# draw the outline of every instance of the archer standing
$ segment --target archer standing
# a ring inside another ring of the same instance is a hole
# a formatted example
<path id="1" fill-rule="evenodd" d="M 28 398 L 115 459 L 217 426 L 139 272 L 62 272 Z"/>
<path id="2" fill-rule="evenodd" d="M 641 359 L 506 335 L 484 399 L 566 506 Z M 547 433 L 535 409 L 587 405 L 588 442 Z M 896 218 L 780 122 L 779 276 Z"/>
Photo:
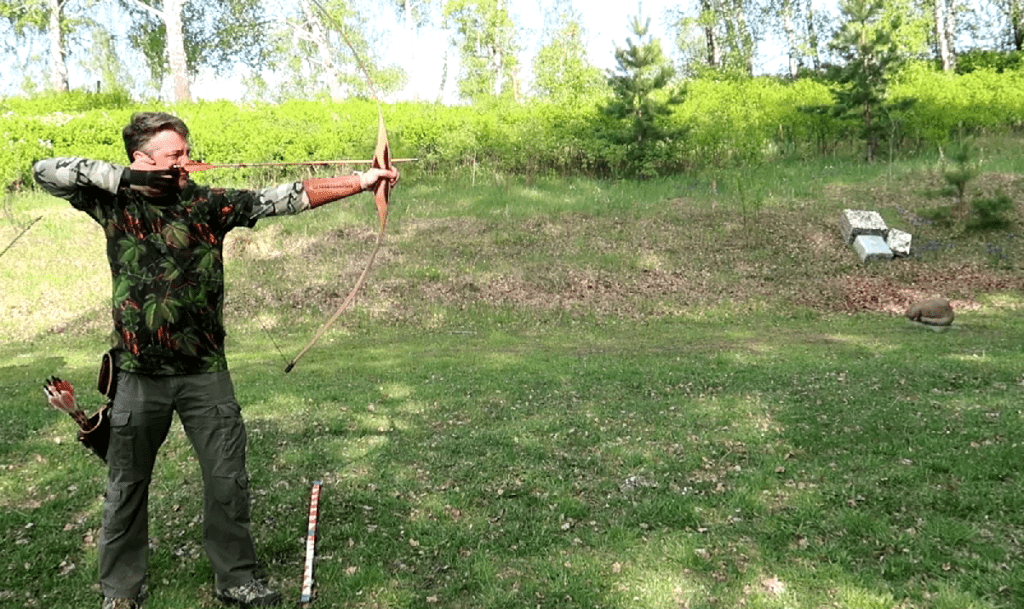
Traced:
<path id="1" fill-rule="evenodd" d="M 259 191 L 219 189 L 194 184 L 185 168 L 190 161 L 189 130 L 182 120 L 167 113 L 137 113 L 122 132 L 130 167 L 81 158 L 42 159 L 34 167 L 34 178 L 45 190 L 91 216 L 104 230 L 112 278 L 115 361 L 119 369 L 117 390 L 110 410 L 111 436 L 107 459 L 109 469 L 99 550 L 99 567 L 104 609 L 132 609 L 140 606 L 147 593 L 148 533 L 148 493 L 155 457 L 168 432 L 173 414 L 176 410 L 201 464 L 204 487 L 203 540 L 206 553 L 214 568 L 216 597 L 225 602 L 246 607 L 278 605 L 282 597 L 260 577 L 251 530 L 249 481 L 246 465 L 246 433 L 225 357 L 223 312 L 224 280 L 222 249 L 225 236 L 234 227 L 251 227 L 262 217 L 302 212 L 374 187 L 379 180 L 398 181 L 398 172 L 392 169 L 370 169 L 362 174 L 289 183 Z"/>

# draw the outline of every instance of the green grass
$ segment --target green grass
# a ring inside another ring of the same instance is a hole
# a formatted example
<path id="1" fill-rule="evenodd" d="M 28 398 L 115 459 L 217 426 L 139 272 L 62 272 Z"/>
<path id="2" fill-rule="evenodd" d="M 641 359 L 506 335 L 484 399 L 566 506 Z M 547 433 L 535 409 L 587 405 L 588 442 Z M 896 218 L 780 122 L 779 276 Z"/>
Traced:
<path id="1" fill-rule="evenodd" d="M 635 184 L 477 177 L 475 186 L 406 179 L 396 193 L 391 231 L 361 302 L 286 376 L 281 369 L 349 289 L 372 247 L 373 213 L 364 199 L 236 232 L 227 248 L 229 356 L 248 428 L 257 548 L 267 573 L 292 604 L 299 594 L 310 483 L 324 480 L 314 607 L 845 608 L 1009 608 L 1024 605 L 1024 484 L 1019 465 L 1024 445 L 1020 209 L 1011 229 L 981 234 L 915 223 L 917 212 L 940 204 L 929 191 L 941 179 L 927 166 L 824 173 L 823 165 L 793 166 Z M 98 607 L 95 540 L 100 524 L 104 469 L 74 442 L 71 420 L 45 407 L 40 384 L 54 373 L 72 381 L 88 405 L 100 402 L 91 389 L 108 330 L 108 278 L 99 231 L 60 201 L 27 194 L 10 200 L 0 232 L 3 247 L 27 218 L 44 217 L 0 259 L 4 314 L 0 320 L 0 467 L 0 606 Z M 151 502 L 151 609 L 213 607 L 212 573 L 201 549 L 201 487 L 198 467 L 180 429 L 173 429 L 158 461 Z M 877 210 L 920 242 L 941 244 L 907 260 L 863 267 L 838 237 L 838 211 L 848 207 Z M 935 293 L 954 299 L 958 322 L 947 333 L 922 330 L 898 316 L 908 300 Z M 1020 200 L 1020 181 L 999 181 Z"/>

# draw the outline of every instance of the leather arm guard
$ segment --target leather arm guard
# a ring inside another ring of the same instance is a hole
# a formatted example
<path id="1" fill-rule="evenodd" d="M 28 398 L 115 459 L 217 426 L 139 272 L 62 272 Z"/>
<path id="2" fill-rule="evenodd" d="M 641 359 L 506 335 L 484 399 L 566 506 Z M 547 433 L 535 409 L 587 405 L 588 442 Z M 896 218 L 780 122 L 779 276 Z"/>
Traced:
<path id="1" fill-rule="evenodd" d="M 317 178 L 305 180 L 302 184 L 311 208 L 315 208 L 321 205 L 335 201 L 339 199 L 353 195 L 363 191 L 360 175 L 352 175 L 330 178 Z"/>

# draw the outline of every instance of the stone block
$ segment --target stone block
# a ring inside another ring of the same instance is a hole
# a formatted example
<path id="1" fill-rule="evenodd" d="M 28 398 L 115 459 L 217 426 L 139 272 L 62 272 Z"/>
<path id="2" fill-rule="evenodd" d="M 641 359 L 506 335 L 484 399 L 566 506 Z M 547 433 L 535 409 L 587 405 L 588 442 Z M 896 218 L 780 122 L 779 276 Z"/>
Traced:
<path id="1" fill-rule="evenodd" d="M 842 211 L 840 222 L 840 229 L 846 244 L 852 244 L 857 237 L 863 235 L 873 235 L 885 238 L 889 229 L 880 215 L 875 211 L 852 210 L 847 209 Z"/>
<path id="2" fill-rule="evenodd" d="M 897 229 L 890 229 L 886 238 L 886 244 L 896 257 L 902 257 L 909 256 L 911 252 L 912 236 L 910 233 Z"/>
<path id="3" fill-rule="evenodd" d="M 888 260 L 893 258 L 893 254 L 883 238 L 877 235 L 861 235 L 855 238 L 853 245 L 854 250 L 856 251 L 862 262 L 867 262 L 875 260 Z"/>

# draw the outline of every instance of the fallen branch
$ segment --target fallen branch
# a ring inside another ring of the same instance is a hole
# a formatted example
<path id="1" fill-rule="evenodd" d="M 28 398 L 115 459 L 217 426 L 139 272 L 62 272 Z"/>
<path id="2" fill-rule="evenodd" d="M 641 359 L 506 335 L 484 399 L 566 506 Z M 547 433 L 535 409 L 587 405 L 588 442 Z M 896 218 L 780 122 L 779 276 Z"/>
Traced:
<path id="1" fill-rule="evenodd" d="M 5 248 L 0 254 L 0 258 L 12 247 L 19 238 L 23 235 L 37 222 L 43 217 L 41 215 L 30 222 Z"/>

